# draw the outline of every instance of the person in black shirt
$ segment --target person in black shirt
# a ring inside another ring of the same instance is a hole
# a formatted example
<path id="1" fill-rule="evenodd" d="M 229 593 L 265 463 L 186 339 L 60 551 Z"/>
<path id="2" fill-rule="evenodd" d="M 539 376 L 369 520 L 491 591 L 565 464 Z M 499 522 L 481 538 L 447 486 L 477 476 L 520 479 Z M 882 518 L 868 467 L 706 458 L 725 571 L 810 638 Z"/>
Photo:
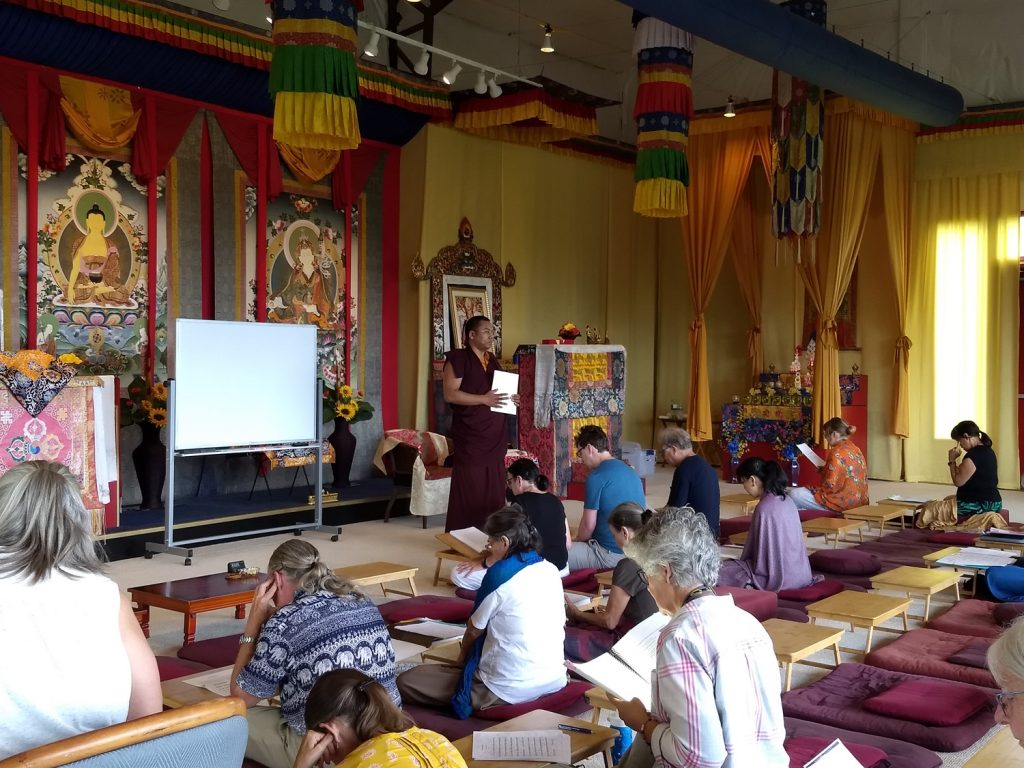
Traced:
<path id="1" fill-rule="evenodd" d="M 992 440 L 972 421 L 962 421 L 953 428 L 950 435 L 958 444 L 948 452 L 948 465 L 953 483 L 957 488 L 957 516 L 959 520 L 981 513 L 1001 511 L 1002 507 L 1001 496 L 997 488 L 997 459 L 992 447 Z"/>
<path id="2" fill-rule="evenodd" d="M 674 473 L 669 496 L 666 506 L 671 507 L 689 506 L 706 518 L 713 534 L 717 537 L 719 533 L 720 501 L 720 491 L 717 473 L 704 458 L 695 454 L 690 436 L 686 431 L 680 428 L 669 428 L 662 431 L 659 437 L 659 441 L 665 463 L 676 468 Z"/>

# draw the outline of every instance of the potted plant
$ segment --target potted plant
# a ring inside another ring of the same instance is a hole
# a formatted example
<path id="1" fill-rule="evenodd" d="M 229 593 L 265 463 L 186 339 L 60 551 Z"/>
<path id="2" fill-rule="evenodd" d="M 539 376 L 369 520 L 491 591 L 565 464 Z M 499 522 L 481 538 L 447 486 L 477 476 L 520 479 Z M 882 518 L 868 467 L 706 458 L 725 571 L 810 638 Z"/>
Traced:
<path id="1" fill-rule="evenodd" d="M 375 410 L 373 405 L 365 399 L 362 390 L 354 391 L 347 383 L 333 387 L 323 383 L 323 418 L 325 422 L 333 420 L 335 428 L 328 440 L 335 452 L 335 461 L 332 466 L 333 476 L 332 488 L 347 488 L 350 484 L 349 477 L 356 447 L 356 437 L 350 431 L 351 424 L 372 419 Z"/>
<path id="2" fill-rule="evenodd" d="M 160 429 L 166 425 L 168 420 L 167 405 L 167 385 L 161 382 L 150 383 L 137 374 L 125 391 L 126 395 L 120 400 L 120 422 L 122 426 L 138 424 L 142 432 L 142 442 L 133 450 L 132 457 L 142 495 L 141 508 L 159 508 L 166 472 L 166 448 L 160 440 Z"/>

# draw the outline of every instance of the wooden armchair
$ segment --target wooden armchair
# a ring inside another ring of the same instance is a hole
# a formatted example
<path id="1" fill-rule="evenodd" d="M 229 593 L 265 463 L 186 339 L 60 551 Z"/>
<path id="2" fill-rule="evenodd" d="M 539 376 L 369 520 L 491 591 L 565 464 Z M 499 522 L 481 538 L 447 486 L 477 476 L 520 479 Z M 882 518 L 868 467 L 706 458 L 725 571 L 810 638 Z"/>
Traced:
<path id="1" fill-rule="evenodd" d="M 248 727 L 245 704 L 239 698 L 220 698 L 163 712 L 72 737 L 27 751 L 0 761 L 0 768 L 56 768 L 61 766 L 97 768 L 131 768 L 148 765 L 173 765 L 179 768 L 228 768 L 241 766 L 247 741 Z"/>

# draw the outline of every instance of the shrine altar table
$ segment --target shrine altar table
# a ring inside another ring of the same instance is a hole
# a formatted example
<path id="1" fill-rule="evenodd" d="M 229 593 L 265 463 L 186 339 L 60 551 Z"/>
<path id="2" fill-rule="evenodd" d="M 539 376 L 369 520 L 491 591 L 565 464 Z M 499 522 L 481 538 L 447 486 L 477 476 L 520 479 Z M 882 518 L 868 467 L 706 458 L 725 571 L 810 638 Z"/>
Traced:
<path id="1" fill-rule="evenodd" d="M 585 471 L 581 463 L 575 460 L 574 436 L 586 425 L 600 426 L 608 436 L 611 452 L 619 454 L 622 435 L 622 417 L 625 407 L 626 351 L 622 345 L 595 345 L 562 344 L 558 345 L 521 345 L 516 352 L 519 368 L 519 448 L 537 456 L 540 469 L 550 480 L 552 493 L 565 497 L 570 483 L 584 481 Z"/>

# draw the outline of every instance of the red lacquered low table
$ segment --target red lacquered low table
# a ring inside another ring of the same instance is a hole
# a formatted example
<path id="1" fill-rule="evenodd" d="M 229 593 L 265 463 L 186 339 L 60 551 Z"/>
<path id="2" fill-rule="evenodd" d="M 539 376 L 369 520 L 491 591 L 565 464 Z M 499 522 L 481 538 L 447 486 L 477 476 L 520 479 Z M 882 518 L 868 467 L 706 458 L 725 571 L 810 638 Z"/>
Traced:
<path id="1" fill-rule="evenodd" d="M 234 607 L 236 618 L 244 619 L 246 606 L 251 603 L 256 587 L 265 579 L 265 574 L 229 579 L 226 573 L 211 575 L 133 587 L 127 591 L 141 610 L 140 623 L 145 636 L 149 637 L 150 607 L 158 607 L 184 614 L 184 631 L 183 646 L 194 642 L 196 627 L 196 617 L 198 613 Z"/>

